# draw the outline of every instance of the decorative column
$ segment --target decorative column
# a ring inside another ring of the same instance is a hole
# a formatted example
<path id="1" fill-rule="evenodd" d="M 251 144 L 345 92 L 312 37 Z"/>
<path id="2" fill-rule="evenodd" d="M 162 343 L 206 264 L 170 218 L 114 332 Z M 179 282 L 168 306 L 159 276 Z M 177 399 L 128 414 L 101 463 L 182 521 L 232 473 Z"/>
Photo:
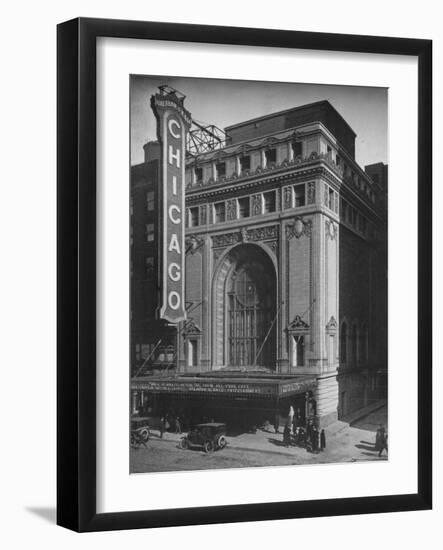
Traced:
<path id="1" fill-rule="evenodd" d="M 261 164 L 262 168 L 266 168 L 267 162 L 266 157 L 266 153 L 265 149 L 263 149 L 260 151 L 261 159 Z"/>
<path id="2" fill-rule="evenodd" d="M 289 161 L 293 161 L 294 159 L 294 150 L 292 146 L 292 142 L 288 140 L 287 145 L 287 157 Z"/>
<path id="3" fill-rule="evenodd" d="M 240 155 L 237 155 L 235 158 L 235 172 L 237 176 L 239 176 L 241 172 L 241 168 Z"/>

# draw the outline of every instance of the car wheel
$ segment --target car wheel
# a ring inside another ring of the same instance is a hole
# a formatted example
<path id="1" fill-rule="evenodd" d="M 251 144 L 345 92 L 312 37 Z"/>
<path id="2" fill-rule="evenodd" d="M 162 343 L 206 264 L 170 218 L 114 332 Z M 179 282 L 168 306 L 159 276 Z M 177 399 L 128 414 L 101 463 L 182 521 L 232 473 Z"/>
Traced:
<path id="1" fill-rule="evenodd" d="M 209 453 L 213 451 L 214 449 L 214 445 L 212 441 L 209 440 L 204 443 L 204 451 L 207 453 Z"/>
<path id="2" fill-rule="evenodd" d="M 225 437 L 224 436 L 220 436 L 218 440 L 218 446 L 221 450 L 222 449 L 226 446 L 227 442 Z"/>
<path id="3" fill-rule="evenodd" d="M 180 448 L 183 449 L 188 449 L 189 446 L 188 441 L 186 438 L 182 438 L 179 443 Z"/>

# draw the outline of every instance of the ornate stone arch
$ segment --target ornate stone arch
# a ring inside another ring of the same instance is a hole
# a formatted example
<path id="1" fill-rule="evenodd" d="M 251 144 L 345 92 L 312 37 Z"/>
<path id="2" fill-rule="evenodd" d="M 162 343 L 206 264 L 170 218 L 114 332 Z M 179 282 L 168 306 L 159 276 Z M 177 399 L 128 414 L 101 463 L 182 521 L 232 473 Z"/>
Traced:
<path id="1" fill-rule="evenodd" d="M 212 333 L 212 364 L 213 368 L 219 368 L 227 365 L 227 322 L 226 318 L 227 308 L 226 301 L 227 289 L 227 285 L 237 264 L 242 260 L 244 252 L 254 255 L 254 249 L 256 252 L 257 261 L 263 261 L 264 265 L 271 270 L 272 276 L 275 283 L 275 308 L 277 303 L 277 262 L 276 258 L 270 249 L 261 243 L 242 242 L 234 245 L 225 250 L 223 254 L 219 257 L 214 269 L 211 292 L 212 300 L 212 325 L 211 329 Z"/>

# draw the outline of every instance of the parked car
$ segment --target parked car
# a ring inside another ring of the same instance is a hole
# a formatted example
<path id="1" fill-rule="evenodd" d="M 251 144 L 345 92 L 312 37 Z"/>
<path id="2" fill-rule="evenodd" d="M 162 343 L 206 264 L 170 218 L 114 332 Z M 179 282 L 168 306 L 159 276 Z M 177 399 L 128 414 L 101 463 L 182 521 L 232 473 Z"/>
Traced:
<path id="1" fill-rule="evenodd" d="M 145 417 L 131 417 L 131 444 L 145 444 L 149 439 L 150 435 L 149 422 L 149 418 Z"/>
<path id="2" fill-rule="evenodd" d="M 202 447 L 205 452 L 208 453 L 218 449 L 222 449 L 227 445 L 226 434 L 226 423 L 217 423 L 205 423 L 199 424 L 192 428 L 188 434 L 180 440 L 180 446 L 182 449 L 186 449 L 194 447 Z"/>

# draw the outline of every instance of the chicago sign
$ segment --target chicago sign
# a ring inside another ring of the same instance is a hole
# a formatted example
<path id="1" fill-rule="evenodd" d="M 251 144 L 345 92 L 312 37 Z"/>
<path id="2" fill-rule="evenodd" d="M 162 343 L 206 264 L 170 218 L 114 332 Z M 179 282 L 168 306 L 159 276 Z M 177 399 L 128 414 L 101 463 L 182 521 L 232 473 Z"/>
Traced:
<path id="1" fill-rule="evenodd" d="M 160 306 L 158 313 L 160 318 L 175 324 L 186 319 L 184 294 L 185 228 L 184 222 L 185 206 L 185 182 L 186 138 L 191 122 L 191 115 L 183 106 L 183 98 L 178 97 L 173 91 L 166 93 L 162 92 L 151 97 L 151 106 L 156 117 L 158 138 L 161 145 L 161 175 L 159 189 L 161 188 L 161 224 L 159 249 L 161 256 L 161 277 L 162 285 Z"/>

